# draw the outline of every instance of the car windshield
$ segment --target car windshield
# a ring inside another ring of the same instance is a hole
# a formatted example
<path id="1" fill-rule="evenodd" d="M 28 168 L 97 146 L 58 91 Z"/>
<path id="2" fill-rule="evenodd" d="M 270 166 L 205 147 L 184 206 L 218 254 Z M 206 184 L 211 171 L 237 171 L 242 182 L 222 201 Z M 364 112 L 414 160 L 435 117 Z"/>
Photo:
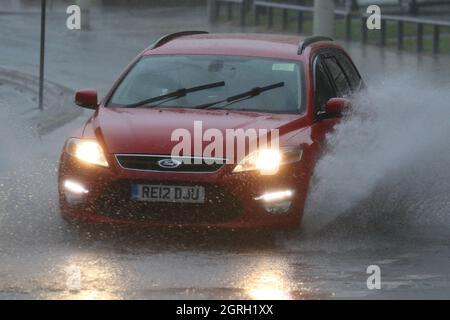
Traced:
<path id="1" fill-rule="evenodd" d="M 180 90 L 213 83 L 224 82 L 224 85 L 209 87 L 174 98 L 138 106 L 139 107 L 169 107 L 192 108 L 226 99 L 257 87 L 264 87 L 283 82 L 283 85 L 251 97 L 226 106 L 227 110 L 237 110 L 256 111 L 274 113 L 298 113 L 303 111 L 302 94 L 303 96 L 302 65 L 297 61 L 235 56 L 205 56 L 195 55 L 189 56 L 171 55 L 169 56 L 148 56 L 141 58 L 122 80 L 114 92 L 109 102 L 109 107 L 136 107 L 140 102 Z M 219 102 L 214 108 L 222 108 Z"/>

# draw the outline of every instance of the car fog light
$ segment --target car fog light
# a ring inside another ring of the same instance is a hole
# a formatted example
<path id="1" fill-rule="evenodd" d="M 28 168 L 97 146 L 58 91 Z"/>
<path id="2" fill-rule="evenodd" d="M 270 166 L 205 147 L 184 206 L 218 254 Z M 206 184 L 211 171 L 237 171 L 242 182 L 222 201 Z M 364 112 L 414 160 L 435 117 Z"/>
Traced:
<path id="1" fill-rule="evenodd" d="M 64 183 L 65 195 L 67 200 L 69 204 L 76 204 L 82 201 L 83 195 L 87 194 L 89 191 L 81 184 L 77 182 L 69 180 L 66 180 Z"/>
<path id="2" fill-rule="evenodd" d="M 260 196 L 255 198 L 255 200 L 261 200 L 265 202 L 273 202 L 292 198 L 293 192 L 292 190 L 283 190 L 285 191 L 267 192 Z"/>
<path id="3" fill-rule="evenodd" d="M 70 180 L 66 180 L 64 183 L 64 186 L 66 190 L 76 194 L 84 194 L 88 193 L 88 189 L 87 191 L 82 184 Z"/>
<path id="4" fill-rule="evenodd" d="M 288 201 L 283 201 L 275 203 L 263 203 L 263 206 L 266 211 L 267 212 L 271 214 L 281 214 L 285 213 L 290 209 L 291 205 L 291 200 L 286 200 Z"/>
<path id="5" fill-rule="evenodd" d="M 291 199 L 294 193 L 292 190 L 282 190 L 284 191 L 267 192 L 260 196 L 253 199 L 261 201 L 264 208 L 268 213 L 275 214 L 286 213 L 290 209 L 291 203 Z"/>

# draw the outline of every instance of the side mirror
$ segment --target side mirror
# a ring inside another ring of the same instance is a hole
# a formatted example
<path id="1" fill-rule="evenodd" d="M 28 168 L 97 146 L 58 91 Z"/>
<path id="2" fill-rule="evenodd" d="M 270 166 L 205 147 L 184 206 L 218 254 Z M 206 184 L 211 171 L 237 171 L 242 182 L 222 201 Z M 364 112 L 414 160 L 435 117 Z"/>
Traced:
<path id="1" fill-rule="evenodd" d="M 98 105 L 98 102 L 97 91 L 88 89 L 87 90 L 83 90 L 76 92 L 75 97 L 75 104 L 84 108 L 91 109 L 97 109 Z"/>
<path id="2" fill-rule="evenodd" d="M 344 98 L 332 98 L 326 102 L 325 110 L 326 114 L 331 115 L 339 115 L 341 114 L 350 107 L 350 101 Z"/>

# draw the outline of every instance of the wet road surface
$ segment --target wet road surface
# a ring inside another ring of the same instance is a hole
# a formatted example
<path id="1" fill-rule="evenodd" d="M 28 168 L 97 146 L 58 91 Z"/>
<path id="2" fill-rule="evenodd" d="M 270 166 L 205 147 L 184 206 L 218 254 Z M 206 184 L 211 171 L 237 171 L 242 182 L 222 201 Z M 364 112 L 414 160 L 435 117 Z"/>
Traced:
<path id="1" fill-rule="evenodd" d="M 36 104 L 31 93 L 3 83 L 0 87 L 0 191 L 0 298 L 74 299 L 243 298 L 261 299 L 390 298 L 450 298 L 450 227 L 447 173 L 443 170 L 450 159 L 448 141 L 431 138 L 422 142 L 431 157 L 421 157 L 406 147 L 389 163 L 402 163 L 399 167 L 379 168 L 376 172 L 382 177 L 362 176 L 353 179 L 372 186 L 355 199 L 344 196 L 351 205 L 333 213 L 333 191 L 319 181 L 343 182 L 342 175 L 331 176 L 326 163 L 335 164 L 338 158 L 351 161 L 351 148 L 345 156 L 329 153 L 337 158 L 325 158 L 317 172 L 303 228 L 297 232 L 270 235 L 261 233 L 245 234 L 230 232 L 163 232 L 139 230 L 118 230 L 105 227 L 76 229 L 67 225 L 59 216 L 56 188 L 57 161 L 62 144 L 71 131 L 82 124 L 88 114 L 43 137 L 38 137 L 24 115 Z M 180 29 L 204 28 L 236 31 L 234 26 L 211 27 L 207 25 L 200 9 L 191 11 L 188 19 L 181 19 L 187 15 L 173 10 L 161 9 L 152 12 L 104 13 L 93 25 L 95 32 L 75 35 L 64 29 L 55 27 L 49 29 L 48 78 L 72 88 L 96 87 L 103 93 L 120 69 L 141 49 L 161 34 Z M 423 75 L 423 90 L 430 88 L 430 83 L 439 90 L 425 93 L 431 103 L 441 104 L 441 100 L 432 101 L 449 83 L 449 65 L 445 59 L 418 58 L 354 45 L 347 46 L 370 84 L 382 89 L 384 80 L 403 74 L 397 92 L 411 90 L 407 94 L 395 96 L 395 90 L 380 90 L 379 96 L 392 99 L 391 109 L 402 110 L 401 105 L 420 101 L 418 91 L 407 84 L 411 79 Z M 36 69 L 37 36 L 33 25 L 37 23 L 38 16 L 1 16 L 0 23 L 6 32 L 0 34 L 0 63 L 2 67 L 33 73 Z M 368 290 L 366 269 L 370 264 L 381 267 L 382 290 Z M 414 142 L 419 145 L 423 130 L 420 120 L 407 132 L 392 130 L 393 137 L 414 136 Z M 381 148 L 387 144 L 381 133 L 396 127 L 387 121 L 380 127 L 373 128 Z M 51 25 L 63 25 L 65 18 L 55 13 L 49 19 Z M 120 37 L 133 33 L 129 40 L 119 42 Z M 360 140 L 349 140 L 349 144 L 362 145 Z M 134 16 L 134 24 L 121 25 Z M 446 128 L 437 118 L 436 127 Z M 442 136 L 448 131 L 436 131 L 436 136 Z M 356 190 L 349 185 L 347 190 L 350 194 Z M 380 111 L 377 125 L 384 119 Z M 419 119 L 426 119 L 423 113 L 418 113 Z M 394 115 L 394 121 L 404 115 Z M 17 37 L 8 36 L 13 31 Z M 345 126 L 358 125 L 351 122 Z"/>

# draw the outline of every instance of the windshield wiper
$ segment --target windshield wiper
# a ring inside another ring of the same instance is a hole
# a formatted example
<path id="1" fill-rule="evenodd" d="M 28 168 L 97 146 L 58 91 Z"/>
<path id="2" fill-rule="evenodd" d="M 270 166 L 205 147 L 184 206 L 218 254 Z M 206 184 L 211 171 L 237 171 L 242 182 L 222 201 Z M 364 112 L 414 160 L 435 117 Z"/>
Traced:
<path id="1" fill-rule="evenodd" d="M 189 88 L 182 88 L 172 92 L 162 95 L 143 100 L 135 103 L 130 104 L 123 106 L 126 108 L 131 108 L 143 106 L 156 102 L 161 101 L 158 105 L 171 100 L 177 99 L 185 96 L 190 93 L 218 87 L 225 86 L 225 81 L 219 81 L 221 82 L 216 82 L 203 85 Z M 147 107 L 156 107 L 157 105 L 151 105 Z"/>
<path id="2" fill-rule="evenodd" d="M 279 82 L 274 84 L 262 87 L 256 87 L 252 89 L 236 95 L 227 98 L 223 100 L 213 102 L 193 107 L 193 108 L 198 109 L 206 109 L 211 108 L 216 105 L 221 103 L 228 102 L 223 106 L 219 108 L 224 108 L 234 103 L 248 99 L 252 98 L 259 95 L 264 92 L 274 89 L 279 88 L 284 86 L 286 84 L 283 82 Z"/>

